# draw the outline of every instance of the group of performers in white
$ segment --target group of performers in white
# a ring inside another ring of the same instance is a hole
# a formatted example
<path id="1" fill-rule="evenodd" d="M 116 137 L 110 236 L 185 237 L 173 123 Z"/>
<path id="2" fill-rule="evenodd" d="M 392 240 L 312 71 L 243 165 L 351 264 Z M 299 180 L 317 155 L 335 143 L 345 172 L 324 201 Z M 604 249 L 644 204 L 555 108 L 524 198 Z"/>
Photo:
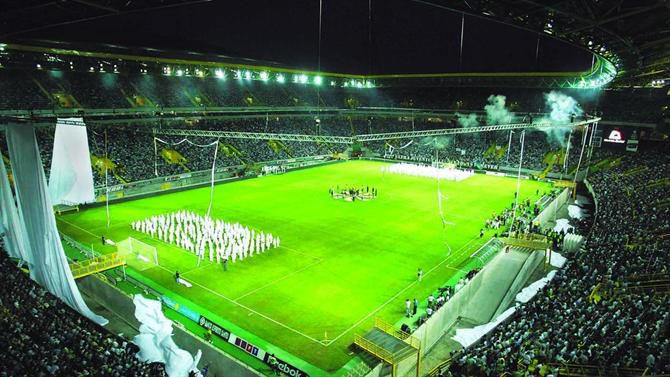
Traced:
<path id="1" fill-rule="evenodd" d="M 280 238 L 269 233 L 258 231 L 237 223 L 230 223 L 217 219 L 197 214 L 191 211 L 182 210 L 175 212 L 153 216 L 143 220 L 132 221 L 131 225 L 133 229 L 196 254 L 198 258 L 198 265 L 203 260 L 208 252 L 210 262 L 223 262 L 241 260 L 280 246 Z"/>
<path id="2" fill-rule="evenodd" d="M 404 163 L 399 163 L 382 167 L 382 172 L 396 174 L 434 178 L 455 181 L 461 181 L 475 174 L 472 170 L 464 170 L 453 168 L 445 168 L 427 165 L 423 165 Z"/>

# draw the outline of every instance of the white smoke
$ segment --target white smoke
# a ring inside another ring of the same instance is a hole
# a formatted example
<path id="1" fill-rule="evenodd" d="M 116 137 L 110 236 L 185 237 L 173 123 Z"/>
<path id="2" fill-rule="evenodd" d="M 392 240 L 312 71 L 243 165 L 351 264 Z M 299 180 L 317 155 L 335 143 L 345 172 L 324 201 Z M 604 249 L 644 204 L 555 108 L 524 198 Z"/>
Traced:
<path id="1" fill-rule="evenodd" d="M 582 108 L 574 98 L 557 91 L 553 91 L 544 94 L 545 102 L 545 108 L 549 115 L 537 121 L 539 123 L 551 123 L 553 127 L 540 129 L 547 134 L 549 141 L 553 141 L 565 149 L 567 145 L 567 136 L 570 132 L 570 128 L 565 126 L 570 124 L 574 119 L 582 116 L 583 112 Z"/>
<path id="2" fill-rule="evenodd" d="M 572 118 L 581 117 L 583 114 L 583 110 L 577 101 L 572 97 L 556 91 L 552 91 L 544 94 L 546 108 L 549 112 L 550 121 L 554 124 L 566 124 L 570 123 Z"/>
<path id="3" fill-rule="evenodd" d="M 446 136 L 437 136 L 435 137 L 426 137 L 421 140 L 421 144 L 432 147 L 436 149 L 444 149 L 450 145 L 451 143 L 451 138 Z"/>
<path id="4" fill-rule="evenodd" d="M 458 113 L 456 113 L 457 120 L 460 125 L 465 128 L 479 126 L 479 122 L 477 118 L 477 114 L 476 113 L 472 113 L 467 115 Z"/>
<path id="5" fill-rule="evenodd" d="M 487 120 L 486 118 L 487 125 L 507 124 L 511 123 L 513 118 L 513 114 L 506 108 L 506 97 L 503 95 L 490 95 L 488 98 L 488 104 L 484 108 L 487 115 Z"/>

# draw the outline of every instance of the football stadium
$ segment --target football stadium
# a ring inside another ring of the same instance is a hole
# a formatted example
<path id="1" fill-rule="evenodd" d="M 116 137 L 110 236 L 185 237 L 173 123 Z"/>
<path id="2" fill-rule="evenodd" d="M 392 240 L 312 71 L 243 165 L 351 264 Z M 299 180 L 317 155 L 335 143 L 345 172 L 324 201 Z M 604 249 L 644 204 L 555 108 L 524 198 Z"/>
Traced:
<path id="1" fill-rule="evenodd" d="M 665 1 L 601 1 L 301 0 L 293 2 L 172 0 L 150 1 L 64 0 L 56 2 L 25 1 L 7 4 L 0 14 L 0 263 L 5 282 L 0 290 L 1 325 L 0 376 L 347 376 L 670 376 L 670 5 Z"/>

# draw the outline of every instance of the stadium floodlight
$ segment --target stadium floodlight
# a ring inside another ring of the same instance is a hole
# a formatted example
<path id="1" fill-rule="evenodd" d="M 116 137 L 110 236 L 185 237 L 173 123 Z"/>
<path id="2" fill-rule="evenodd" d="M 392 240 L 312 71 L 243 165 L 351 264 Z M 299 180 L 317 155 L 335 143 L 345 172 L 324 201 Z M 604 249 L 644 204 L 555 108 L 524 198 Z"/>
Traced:
<path id="1" fill-rule="evenodd" d="M 177 77 L 178 76 L 182 76 L 184 72 L 183 71 L 182 69 L 178 69 L 176 72 Z"/>
<path id="2" fill-rule="evenodd" d="M 282 74 L 277 74 L 276 79 L 278 83 L 284 83 L 285 81 L 285 76 Z"/>
<path id="3" fill-rule="evenodd" d="M 42 68 L 41 64 L 36 64 L 36 68 L 38 69 L 42 69 Z"/>
<path id="4" fill-rule="evenodd" d="M 249 71 L 245 71 L 244 76 L 246 80 L 251 80 L 252 77 L 252 73 Z"/>
<path id="5" fill-rule="evenodd" d="M 225 79 L 225 75 L 224 71 L 220 69 L 216 69 L 215 72 L 215 76 L 220 79 Z"/>
<path id="6" fill-rule="evenodd" d="M 330 85 L 333 86 L 337 85 L 335 84 L 337 83 L 333 80 L 334 81 L 330 81 Z"/>
<path id="7" fill-rule="evenodd" d="M 356 83 L 356 87 L 359 88 L 363 88 L 363 82 L 360 81 Z"/>
<path id="8" fill-rule="evenodd" d="M 306 84 L 308 80 L 308 78 L 305 74 L 301 74 L 299 77 L 299 80 L 301 84 Z"/>
<path id="9" fill-rule="evenodd" d="M 368 88 L 373 88 L 374 86 L 375 85 L 371 82 L 373 81 L 367 80 L 366 79 L 365 86 Z"/>
<path id="10" fill-rule="evenodd" d="M 261 71 L 259 75 L 261 80 L 264 81 L 268 81 L 269 77 L 269 73 L 265 71 Z"/>
<path id="11" fill-rule="evenodd" d="M 298 83 L 299 81 L 299 76 L 297 75 L 293 75 L 293 83 Z"/>
<path id="12" fill-rule="evenodd" d="M 235 79 L 240 80 L 242 79 L 242 71 L 240 70 L 236 70 L 235 73 Z"/>
<path id="13" fill-rule="evenodd" d="M 314 79 L 314 84 L 317 85 L 317 86 L 322 84 L 323 80 L 324 79 L 320 76 L 315 76 Z"/>
<path id="14" fill-rule="evenodd" d="M 89 69 L 90 72 L 93 72 L 95 69 L 92 65 Z"/>

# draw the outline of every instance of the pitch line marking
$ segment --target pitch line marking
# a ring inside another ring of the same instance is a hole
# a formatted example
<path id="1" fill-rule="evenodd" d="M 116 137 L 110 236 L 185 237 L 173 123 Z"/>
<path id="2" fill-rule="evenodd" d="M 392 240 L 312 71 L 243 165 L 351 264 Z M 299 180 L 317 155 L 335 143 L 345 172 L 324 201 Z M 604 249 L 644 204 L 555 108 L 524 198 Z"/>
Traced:
<path id="1" fill-rule="evenodd" d="M 322 261 L 322 258 L 310 255 L 300 251 L 293 248 L 288 247 L 283 245 L 281 245 L 277 248 L 283 248 L 290 251 L 294 252 L 316 260 Z"/>
<path id="2" fill-rule="evenodd" d="M 240 299 L 249 296 L 261 290 L 277 283 L 288 278 L 309 268 L 322 262 L 322 260 L 318 260 L 314 262 L 279 278 L 262 286 L 261 286 L 241 295 L 233 300 L 236 304 Z"/>
<path id="3" fill-rule="evenodd" d="M 252 309 L 247 306 L 237 302 L 213 290 L 194 281 L 191 281 L 192 284 L 201 288 L 217 296 L 261 317 L 274 323 L 282 327 L 306 338 L 316 343 L 323 345 L 322 342 L 287 325 L 259 312 Z M 157 265 L 160 268 L 174 275 L 174 271 L 172 271 L 163 266 Z"/>
<path id="4" fill-rule="evenodd" d="M 57 218 L 57 220 L 61 221 L 71 226 L 79 229 L 95 237 L 100 237 L 100 235 L 97 235 L 86 229 L 82 228 L 79 226 L 60 218 Z M 196 267 L 191 269 L 187 271 L 182 273 L 183 274 L 189 273 L 199 269 L 200 268 L 206 266 L 198 266 Z M 152 238 L 148 238 L 152 241 L 157 241 L 169 246 L 174 246 L 161 240 Z M 185 250 L 175 246 L 174 247 L 190 255 L 195 255 Z M 142 233 L 143 237 L 140 237 L 147 241 L 146 235 Z M 139 240 L 139 237 L 135 239 Z"/>
<path id="5" fill-rule="evenodd" d="M 465 270 L 459 269 L 453 267 L 447 266 L 445 266 L 445 268 L 459 272 L 466 273 L 468 273 Z"/>
<path id="6" fill-rule="evenodd" d="M 278 325 L 286 329 L 304 337 L 312 341 L 321 345 L 326 345 L 322 342 L 289 326 L 271 318 L 244 305 L 233 300 L 194 281 L 191 281 L 192 284 L 197 286 L 236 305 Z M 99 236 L 87 230 L 76 225 L 70 223 L 62 219 L 60 220 L 89 234 L 96 237 L 100 237 Z M 172 274 L 176 273 L 175 272 L 159 264 L 156 266 Z"/>
<path id="7" fill-rule="evenodd" d="M 416 284 L 416 280 L 401 290 L 388 300 L 382 304 L 335 338 L 328 341 L 320 341 L 291 327 L 273 319 L 221 294 L 212 290 L 211 289 L 193 281 L 192 283 L 227 301 L 239 306 L 244 309 L 256 314 L 286 329 L 302 336 L 314 342 L 327 347 L 356 327 L 387 305 L 405 291 Z M 89 234 L 97 237 L 99 236 L 85 229 L 61 219 L 58 219 Z M 443 263 L 452 257 L 449 256 L 425 273 L 426 276 L 437 268 Z M 457 250 L 455 255 L 461 255 L 463 249 L 477 239 L 474 238 Z M 281 246 L 289 250 L 305 255 L 308 255 L 294 249 Z M 160 265 L 156 265 L 160 268 L 173 274 L 174 272 Z M 448 266 L 446 268 L 454 268 Z M 316 258 L 311 256 L 309 257 Z"/>
<path id="8" fill-rule="evenodd" d="M 366 320 L 371 316 L 378 312 L 412 286 L 416 285 L 417 281 L 414 281 L 401 290 L 385 302 L 364 317 L 360 320 L 355 323 L 349 328 L 331 340 L 326 345 L 326 347 L 333 343 Z M 451 258 L 451 255 L 437 264 L 432 268 L 425 273 L 426 276 L 432 272 L 449 259 Z M 463 249 L 467 246 L 472 242 L 476 240 L 476 238 L 475 237 L 456 251 L 457 253 Z"/>
<path id="9" fill-rule="evenodd" d="M 57 217 L 55 218 L 59 221 L 61 221 L 71 226 L 79 229 L 95 237 L 99 238 L 100 236 L 95 234 L 90 231 L 72 223 L 65 220 L 61 218 Z"/>

